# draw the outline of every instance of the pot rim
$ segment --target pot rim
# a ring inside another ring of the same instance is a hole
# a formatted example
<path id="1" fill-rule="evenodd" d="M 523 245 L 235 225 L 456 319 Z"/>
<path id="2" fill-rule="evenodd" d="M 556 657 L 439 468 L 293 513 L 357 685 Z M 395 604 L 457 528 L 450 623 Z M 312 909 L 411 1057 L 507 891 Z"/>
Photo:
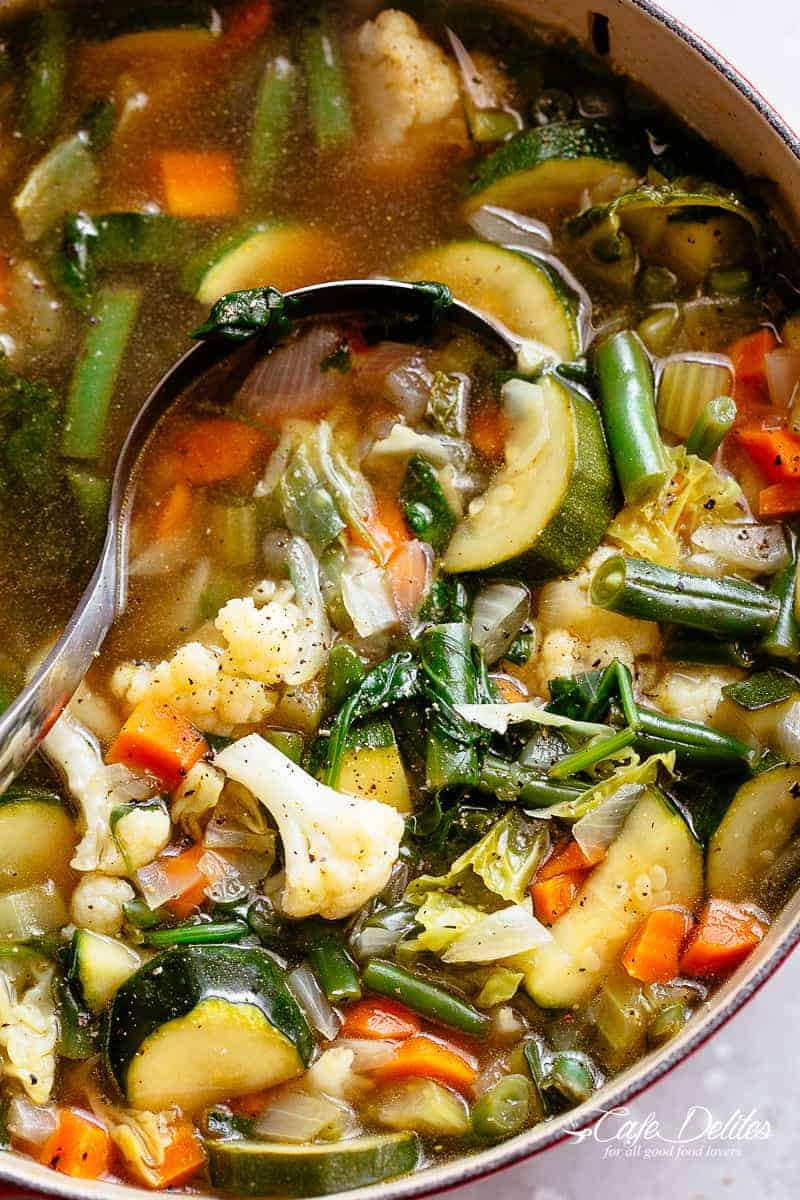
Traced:
<path id="1" fill-rule="evenodd" d="M 704 1016 L 692 1018 L 683 1032 L 643 1063 L 635 1064 L 611 1080 L 591 1100 L 560 1117 L 544 1123 L 500 1145 L 430 1168 L 420 1167 L 413 1175 L 335 1195 L 330 1200 L 404 1200 L 438 1194 L 486 1177 L 527 1160 L 593 1125 L 602 1115 L 639 1095 L 682 1063 L 740 1011 L 781 966 L 800 942 L 800 893 L 784 911 L 784 930 L 776 933 L 769 954 L 756 965 L 745 964 L 726 982 L 724 998 Z M 717 50 L 684 23 L 650 0 L 617 0 L 639 10 L 703 58 L 758 113 L 800 164 L 800 136 L 743 74 Z M 65 1176 L 11 1151 L 0 1151 L 0 1181 L 73 1200 L 151 1200 L 154 1192 L 137 1186 L 99 1181 L 82 1181 Z M 200 1193 L 193 1193 L 194 1200 L 217 1200 Z M 767 945 L 774 938 L 768 934 Z"/>

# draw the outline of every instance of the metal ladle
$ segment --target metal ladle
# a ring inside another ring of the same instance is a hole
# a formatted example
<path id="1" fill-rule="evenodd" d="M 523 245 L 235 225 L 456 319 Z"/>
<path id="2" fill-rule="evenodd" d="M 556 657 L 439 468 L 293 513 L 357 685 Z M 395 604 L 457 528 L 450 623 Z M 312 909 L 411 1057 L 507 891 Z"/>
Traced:
<path id="1" fill-rule="evenodd" d="M 214 368 L 240 366 L 243 355 L 255 359 L 265 351 L 264 341 L 256 334 L 243 344 L 209 338 L 192 347 L 161 379 L 139 410 L 122 447 L 113 476 L 104 544 L 95 571 L 62 635 L 9 708 L 0 717 L 0 795 L 10 785 L 68 704 L 95 659 L 115 619 L 126 609 L 130 522 L 138 461 L 157 425 L 171 406 Z M 382 280 L 336 282 L 307 287 L 288 294 L 293 320 L 364 313 L 419 317 L 430 316 L 430 297 L 416 285 Z M 443 315 L 445 320 L 502 347 L 511 356 L 517 359 L 526 344 L 506 327 L 456 299 Z"/>

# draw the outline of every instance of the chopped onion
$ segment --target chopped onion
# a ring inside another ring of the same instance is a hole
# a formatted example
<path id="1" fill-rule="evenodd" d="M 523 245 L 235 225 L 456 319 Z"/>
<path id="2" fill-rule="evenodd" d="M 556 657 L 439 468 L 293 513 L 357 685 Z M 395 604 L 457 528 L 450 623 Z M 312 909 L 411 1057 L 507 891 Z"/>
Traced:
<path id="1" fill-rule="evenodd" d="M 782 347 L 768 353 L 765 357 L 765 367 L 770 399 L 775 407 L 782 410 L 789 410 L 800 386 L 800 350 Z"/>
<path id="2" fill-rule="evenodd" d="M 528 249 L 534 251 L 550 251 L 554 245 L 550 228 L 543 222 L 503 208 L 490 205 L 479 207 L 469 218 L 469 224 L 485 240 L 502 245 L 513 245 L 521 249 Z"/>
<path id="3" fill-rule="evenodd" d="M 485 587 L 479 592 L 474 601 L 471 627 L 473 643 L 480 648 L 487 663 L 491 665 L 502 658 L 527 620 L 530 612 L 530 596 L 527 588 L 520 584 L 496 583 Z"/>
<path id="4" fill-rule="evenodd" d="M 342 597 L 344 605 L 360 637 L 370 637 L 394 628 L 398 623 L 398 614 L 386 574 L 368 553 L 357 550 L 352 552 L 341 575 Z"/>
<path id="5" fill-rule="evenodd" d="M 408 364 L 396 367 L 387 377 L 385 383 L 385 393 L 388 398 L 394 400 L 401 414 L 411 423 L 418 421 L 425 413 L 431 396 L 432 377 L 423 364 L 417 359 Z"/>
<path id="6" fill-rule="evenodd" d="M 775 574 L 790 562 L 790 553 L 781 524 L 763 525 L 755 523 L 727 524 L 716 524 L 708 523 L 700 526 L 691 536 L 692 544 L 700 550 L 712 553 L 719 558 L 727 569 L 737 569 L 762 574 Z"/>
<path id="7" fill-rule="evenodd" d="M 464 444 L 456 439 L 421 433 L 406 425 L 396 422 L 386 436 L 374 443 L 367 458 L 373 465 L 387 459 L 405 459 L 420 453 L 436 468 L 443 467 L 464 457 Z"/>
<path id="8" fill-rule="evenodd" d="M 335 351 L 343 339 L 340 331 L 321 325 L 314 325 L 311 329 L 266 355 L 247 377 L 237 396 L 237 405 L 240 411 L 254 419 L 272 424 L 285 418 L 312 418 L 320 416 L 333 405 L 343 389 L 343 380 L 339 371 L 322 371 L 323 360 Z"/>
<path id="9" fill-rule="evenodd" d="M 572 826 L 572 835 L 587 858 L 591 860 L 597 856 L 598 852 L 606 850 L 616 838 L 628 814 L 644 790 L 641 784 L 625 784 L 618 788 L 594 810 L 590 810 Z"/>
<path id="10" fill-rule="evenodd" d="M 21 1095 L 15 1095 L 9 1101 L 6 1120 L 7 1129 L 17 1139 L 31 1146 L 41 1146 L 56 1129 L 58 1125 L 58 1109 L 53 1105 L 38 1105 Z"/>
<path id="11" fill-rule="evenodd" d="M 299 1005 L 314 1028 L 327 1040 L 333 1040 L 337 1035 L 341 1026 L 341 1019 L 327 999 L 310 967 L 304 964 L 293 969 L 287 976 L 286 980 Z"/>
<path id="12" fill-rule="evenodd" d="M 519 904 L 510 906 L 485 916 L 470 926 L 451 943 L 442 955 L 443 961 L 454 964 L 461 963 L 482 963 L 493 962 L 529 951 L 552 940 L 552 934 L 533 916 L 529 905 Z"/>
<path id="13" fill-rule="evenodd" d="M 171 900 L 175 899 L 178 894 L 178 888 L 175 883 L 164 870 L 161 863 L 157 860 L 136 870 L 136 880 L 146 903 L 151 910 L 155 910 Z"/>
<path id="14" fill-rule="evenodd" d="M 359 393 L 381 399 L 386 395 L 387 382 L 394 372 L 403 369 L 413 369 L 422 374 L 427 374 L 425 354 L 406 343 L 385 341 L 352 356 L 352 384 Z M 431 381 L 428 374 L 428 388 Z M 416 416 L 422 415 L 417 409 Z"/>
<path id="15" fill-rule="evenodd" d="M 253 1131 L 259 1137 L 288 1143 L 305 1143 L 312 1142 L 328 1132 L 339 1133 L 342 1124 L 351 1125 L 354 1116 L 349 1105 L 318 1093 L 312 1093 L 301 1087 L 295 1086 L 282 1089 L 266 1106 L 253 1125 Z"/>
<path id="16" fill-rule="evenodd" d="M 458 65 L 463 89 L 473 106 L 477 109 L 494 109 L 499 107 L 499 101 L 481 73 L 461 40 L 451 29 L 447 28 L 446 31 Z"/>
<path id="17" fill-rule="evenodd" d="M 326 663 L 328 652 L 332 643 L 332 633 L 320 588 L 318 564 L 309 545 L 303 538 L 293 537 L 287 548 L 287 559 L 291 581 L 295 591 L 295 600 L 304 617 L 304 643 L 302 653 L 298 656 L 297 665 L 286 674 L 286 682 L 291 685 L 303 684 L 314 678 Z"/>
<path id="18" fill-rule="evenodd" d="M 393 1058 L 397 1050 L 398 1043 L 390 1040 L 352 1039 L 337 1039 L 336 1046 L 350 1050 L 353 1054 L 352 1069 L 357 1072 L 368 1072 L 380 1068 Z"/>

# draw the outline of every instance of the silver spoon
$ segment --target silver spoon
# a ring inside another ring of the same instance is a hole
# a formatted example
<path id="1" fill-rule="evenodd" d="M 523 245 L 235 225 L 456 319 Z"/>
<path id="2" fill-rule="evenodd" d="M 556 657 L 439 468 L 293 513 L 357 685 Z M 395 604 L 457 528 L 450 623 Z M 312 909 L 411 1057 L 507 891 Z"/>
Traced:
<path id="1" fill-rule="evenodd" d="M 95 659 L 114 621 L 126 608 L 129 537 L 137 464 L 160 419 L 177 400 L 215 368 L 239 367 L 242 357 L 256 359 L 264 350 L 264 341 L 256 334 L 243 344 L 208 338 L 192 347 L 162 378 L 140 409 L 123 444 L 114 473 L 104 543 L 97 566 L 65 630 L 17 698 L 0 717 L 0 794 L 5 791 L 66 707 Z M 357 313 L 389 313 L 420 317 L 430 314 L 430 298 L 416 285 L 385 280 L 336 282 L 308 287 L 286 295 L 292 303 L 292 317 L 299 319 Z M 527 344 L 506 327 L 455 299 L 444 315 L 446 320 L 499 345 L 517 360 Z"/>

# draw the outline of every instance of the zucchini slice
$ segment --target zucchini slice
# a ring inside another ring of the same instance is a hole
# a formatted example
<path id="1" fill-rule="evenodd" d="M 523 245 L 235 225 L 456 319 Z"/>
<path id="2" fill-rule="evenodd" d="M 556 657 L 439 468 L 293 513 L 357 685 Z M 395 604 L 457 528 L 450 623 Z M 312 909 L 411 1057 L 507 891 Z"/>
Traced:
<path id="1" fill-rule="evenodd" d="M 599 414 L 589 400 L 572 390 L 551 374 L 534 384 L 514 380 L 505 387 L 519 389 L 507 407 L 510 427 L 506 444 L 506 462 L 486 492 L 455 529 L 444 558 L 444 569 L 451 573 L 511 568 L 522 572 L 528 582 L 568 574 L 577 569 L 598 546 L 615 512 L 615 486 Z"/>
<path id="2" fill-rule="evenodd" d="M 365 729 L 356 731 L 359 736 L 351 741 L 343 757 L 337 790 L 367 799 L 373 799 L 389 805 L 404 814 L 411 813 L 413 807 L 408 780 L 392 726 L 387 722 L 377 721 L 372 723 Z"/>
<path id="3" fill-rule="evenodd" d="M 226 945 L 176 947 L 157 955 L 119 988 L 110 1009 L 105 1042 L 105 1063 L 120 1089 L 134 1108 L 159 1110 L 175 1104 L 191 1112 L 213 1103 L 273 1086 L 299 1075 L 308 1063 L 313 1047 L 311 1032 L 277 965 L 263 950 Z"/>
<path id="4" fill-rule="evenodd" d="M 263 286 L 271 286 L 284 291 L 328 280 L 339 274 L 343 257 L 340 244 L 323 231 L 310 226 L 294 224 L 251 224 L 225 234 L 201 250 L 188 264 L 183 277 L 183 285 L 200 304 L 211 305 L 227 293 Z"/>
<path id="5" fill-rule="evenodd" d="M 793 765 L 774 768 L 746 782 L 739 788 L 709 844 L 706 865 L 707 891 L 714 896 L 733 901 L 756 900 L 760 881 L 793 839 L 800 827 L 800 766 Z"/>
<path id="6" fill-rule="evenodd" d="M 420 1152 L 417 1136 L 412 1131 L 360 1137 L 332 1144 L 283 1145 L 241 1140 L 220 1141 L 206 1140 L 205 1145 L 209 1158 L 209 1168 L 212 1185 L 230 1194 L 249 1196 L 284 1195 L 296 1197 L 309 1197 L 333 1193 L 380 1182 L 413 1171 L 418 1164 Z"/>
<path id="7" fill-rule="evenodd" d="M 547 208 L 578 208 L 584 193 L 617 178 L 619 191 L 627 191 L 640 176 L 639 155 L 610 128 L 600 123 L 576 120 L 553 123 L 523 132 L 504 144 L 480 164 L 470 184 L 465 208 L 468 215 L 483 205 L 492 204 L 528 214 Z"/>
<path id="8" fill-rule="evenodd" d="M 36 788 L 11 787 L 0 799 L 0 891 L 23 888 L 50 880 L 64 886 L 74 878 L 69 866 L 77 841 L 74 822 L 66 804 L 56 793 Z"/>
<path id="9" fill-rule="evenodd" d="M 564 360 L 574 359 L 581 350 L 576 299 L 554 270 L 529 255 L 476 240 L 465 240 L 446 244 L 418 254 L 403 265 L 399 278 L 409 280 L 434 279 L 446 284 L 457 298 L 499 320 L 521 337 L 534 339 L 548 346 Z"/>
<path id="10" fill-rule="evenodd" d="M 677 904 L 693 910 L 703 893 L 703 858 L 701 848 L 682 817 L 661 793 L 651 788 L 636 804 L 602 863 L 593 870 L 574 904 L 552 925 L 552 941 L 533 952 L 524 985 L 535 1002 L 545 1008 L 573 1007 L 589 999 L 617 963 L 622 952 L 644 917 L 654 908 Z"/>
<path id="11" fill-rule="evenodd" d="M 73 938 L 70 977 L 79 981 L 85 1002 L 92 1012 L 97 1013 L 101 1011 L 123 983 L 141 967 L 142 959 L 136 951 L 120 940 L 85 929 L 78 929 Z"/>
<path id="12" fill-rule="evenodd" d="M 747 258 L 759 245 L 761 234 L 760 220 L 735 194 L 680 190 L 668 187 L 643 187 L 616 197 L 607 204 L 594 206 L 567 221 L 566 230 L 575 242 L 583 246 L 588 266 L 594 265 L 605 279 L 611 269 L 616 283 L 631 282 L 637 261 L 624 253 L 624 235 L 630 238 L 645 259 L 671 267 L 686 281 L 700 283 L 713 267 L 731 265 Z M 619 259 L 615 266 L 614 245 L 618 247 Z M 618 276 L 621 268 L 626 279 Z"/>

